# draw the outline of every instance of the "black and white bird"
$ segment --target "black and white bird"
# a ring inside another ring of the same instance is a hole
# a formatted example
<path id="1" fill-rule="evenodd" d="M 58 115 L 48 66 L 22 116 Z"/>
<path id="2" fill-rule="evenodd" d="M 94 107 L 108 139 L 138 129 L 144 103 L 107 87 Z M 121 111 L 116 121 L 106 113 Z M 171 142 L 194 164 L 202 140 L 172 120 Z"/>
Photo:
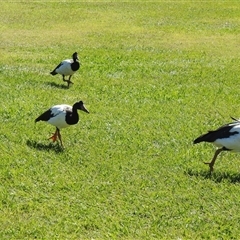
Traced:
<path id="1" fill-rule="evenodd" d="M 64 128 L 77 124 L 79 120 L 79 116 L 77 110 L 81 110 L 87 113 L 90 113 L 84 105 L 83 101 L 79 101 L 79 102 L 74 103 L 74 105 L 72 106 L 64 104 L 59 105 L 55 105 L 35 119 L 35 123 L 39 121 L 45 121 L 52 125 L 56 127 L 56 130 L 52 137 L 48 138 L 53 140 L 54 143 L 59 137 L 59 139 L 62 147 L 63 147 L 62 138 L 61 139 L 60 129 Z"/>
<path id="2" fill-rule="evenodd" d="M 240 120 L 238 120 L 234 118 L 231 118 L 235 121 L 234 122 L 224 125 L 215 130 L 209 132 L 200 136 L 196 139 L 195 139 L 193 143 L 196 144 L 202 142 L 208 142 L 214 144 L 214 145 L 219 148 L 216 150 L 211 162 L 205 162 L 205 164 L 208 164 L 210 168 L 210 172 L 214 171 L 213 170 L 213 167 L 215 163 L 217 156 L 223 151 L 225 151 L 240 152 Z"/>
<path id="3" fill-rule="evenodd" d="M 68 83 L 68 88 L 70 84 L 70 83 L 74 84 L 71 82 L 71 78 L 74 73 L 80 68 L 80 64 L 77 52 L 76 52 L 72 54 L 72 59 L 68 59 L 64 60 L 51 72 L 49 73 L 52 75 L 61 74 L 63 78 L 63 81 Z M 69 80 L 65 79 L 65 76 L 69 76 Z"/>

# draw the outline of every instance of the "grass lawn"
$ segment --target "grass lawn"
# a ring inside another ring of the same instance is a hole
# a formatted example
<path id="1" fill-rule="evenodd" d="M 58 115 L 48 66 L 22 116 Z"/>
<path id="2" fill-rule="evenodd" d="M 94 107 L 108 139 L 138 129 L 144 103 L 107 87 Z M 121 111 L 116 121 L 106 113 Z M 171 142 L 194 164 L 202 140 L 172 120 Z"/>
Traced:
<path id="1" fill-rule="evenodd" d="M 215 150 L 210 144 L 192 145 L 193 140 L 201 134 L 231 121 L 230 116 L 240 118 L 239 82 L 240 68 L 240 4 L 236 1 L 198 1 L 120 2 L 116 1 L 105 3 L 67 1 L 53 2 L 22 1 L 8 2 L 1 2 L 0 27 L 0 99 L 1 103 L 0 116 L 1 125 L 0 132 L 0 239 L 237 239 L 240 234 L 240 155 L 223 152 L 217 160 L 214 173 L 210 176 L 208 167 L 202 162 L 210 161 Z M 56 128 L 44 122 L 34 123 L 34 119 L 54 104 L 71 104 L 82 99 L 91 114 L 80 113 L 80 122 L 76 125 L 61 131 L 65 150 L 60 145 L 47 139 Z M 60 75 L 52 76 L 48 73 L 62 60 L 70 57 L 76 50 L 80 56 L 81 68 L 72 78 L 73 84 L 68 90 Z"/>

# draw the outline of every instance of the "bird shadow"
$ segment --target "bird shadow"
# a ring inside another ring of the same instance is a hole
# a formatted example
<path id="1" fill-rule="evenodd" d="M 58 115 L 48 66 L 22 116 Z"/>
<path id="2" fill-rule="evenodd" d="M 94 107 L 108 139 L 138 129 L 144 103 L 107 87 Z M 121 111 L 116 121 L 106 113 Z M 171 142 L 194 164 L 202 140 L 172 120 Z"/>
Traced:
<path id="1" fill-rule="evenodd" d="M 27 140 L 27 142 L 26 143 L 28 147 L 43 151 L 55 151 L 57 153 L 63 152 L 63 148 L 58 144 L 55 144 L 51 143 L 47 144 L 39 143 L 33 140 Z"/>
<path id="2" fill-rule="evenodd" d="M 185 174 L 191 177 L 196 177 L 198 178 L 211 180 L 217 183 L 225 182 L 226 181 L 232 183 L 240 183 L 240 175 L 239 173 L 223 172 L 216 172 L 210 173 L 210 171 L 204 170 L 198 171 L 190 169 L 189 169 L 185 171 Z"/>
<path id="3" fill-rule="evenodd" d="M 62 84 L 58 84 L 54 82 L 47 82 L 46 84 L 52 87 L 62 89 L 68 89 L 70 88 L 66 85 Z"/>

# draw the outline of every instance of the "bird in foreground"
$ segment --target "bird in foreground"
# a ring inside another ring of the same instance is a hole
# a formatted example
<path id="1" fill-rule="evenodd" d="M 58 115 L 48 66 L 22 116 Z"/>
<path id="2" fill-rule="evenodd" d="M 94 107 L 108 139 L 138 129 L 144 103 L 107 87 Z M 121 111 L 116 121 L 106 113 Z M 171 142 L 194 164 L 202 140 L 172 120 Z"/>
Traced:
<path id="1" fill-rule="evenodd" d="M 77 52 L 76 52 L 72 54 L 72 59 L 68 59 L 64 60 L 51 72 L 49 73 L 52 75 L 61 74 L 63 78 L 63 81 L 68 83 L 68 88 L 71 82 L 73 85 L 73 82 L 71 80 L 72 75 L 80 68 L 80 64 Z M 69 80 L 65 79 L 65 76 L 69 76 Z"/>
<path id="2" fill-rule="evenodd" d="M 193 143 L 196 144 L 202 142 L 208 142 L 213 144 L 217 147 L 218 147 L 211 161 L 212 162 L 205 162 L 205 164 L 208 164 L 210 168 L 210 174 L 213 170 L 213 167 L 215 163 L 217 156 L 223 151 L 225 151 L 240 152 L 240 120 L 238 120 L 234 118 L 231 118 L 235 121 L 222 126 L 215 130 L 214 130 L 202 135 L 195 139 Z"/>
<path id="3" fill-rule="evenodd" d="M 64 128 L 77 124 L 79 120 L 79 116 L 77 110 L 81 110 L 87 113 L 90 113 L 84 105 L 83 101 L 80 101 L 75 103 L 74 102 L 73 106 L 67 105 L 66 104 L 56 105 L 52 107 L 48 110 L 35 119 L 35 123 L 39 121 L 45 121 L 56 127 L 56 130 L 54 134 L 48 139 L 52 139 L 54 143 L 59 137 L 59 139 L 62 147 L 63 147 L 62 138 L 61 139 L 60 129 Z"/>

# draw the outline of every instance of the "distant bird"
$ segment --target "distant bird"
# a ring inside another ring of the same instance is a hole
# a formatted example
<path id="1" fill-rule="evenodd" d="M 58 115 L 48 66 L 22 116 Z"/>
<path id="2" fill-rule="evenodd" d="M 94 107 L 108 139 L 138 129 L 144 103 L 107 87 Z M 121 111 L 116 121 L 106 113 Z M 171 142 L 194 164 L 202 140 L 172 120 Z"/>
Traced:
<path id="1" fill-rule="evenodd" d="M 214 171 L 213 170 L 213 167 L 215 163 L 217 156 L 223 151 L 225 151 L 240 152 L 240 120 L 238 120 L 234 118 L 231 118 L 235 121 L 231 123 L 229 123 L 220 127 L 216 130 L 210 131 L 207 133 L 200 136 L 196 139 L 195 139 L 193 143 L 196 144 L 202 142 L 207 142 L 212 143 L 216 146 L 219 148 L 216 150 L 211 162 L 205 162 L 205 164 L 208 164 L 210 168 L 210 172 Z"/>
<path id="2" fill-rule="evenodd" d="M 63 76 L 63 81 L 68 83 L 68 88 L 71 82 L 72 84 L 74 83 L 70 81 L 72 80 L 71 79 L 72 75 L 80 68 L 80 64 L 77 52 L 76 52 L 72 54 L 72 59 L 68 59 L 64 60 L 51 72 L 49 73 L 53 75 L 60 74 Z M 69 76 L 69 80 L 65 79 L 65 76 Z"/>
<path id="3" fill-rule="evenodd" d="M 89 112 L 85 107 L 83 101 L 79 101 L 79 102 L 74 103 L 74 105 L 72 106 L 64 104 L 59 105 L 55 105 L 35 119 L 35 123 L 39 121 L 46 121 L 57 128 L 53 136 L 49 138 L 53 140 L 54 143 L 58 137 L 63 148 L 63 145 L 60 133 L 60 129 L 65 128 L 78 123 L 79 119 L 79 116 L 77 110 L 81 110 L 87 113 L 89 113 Z"/>

